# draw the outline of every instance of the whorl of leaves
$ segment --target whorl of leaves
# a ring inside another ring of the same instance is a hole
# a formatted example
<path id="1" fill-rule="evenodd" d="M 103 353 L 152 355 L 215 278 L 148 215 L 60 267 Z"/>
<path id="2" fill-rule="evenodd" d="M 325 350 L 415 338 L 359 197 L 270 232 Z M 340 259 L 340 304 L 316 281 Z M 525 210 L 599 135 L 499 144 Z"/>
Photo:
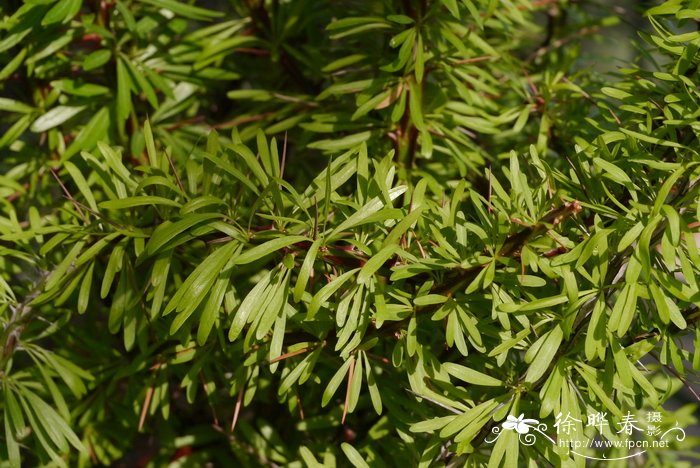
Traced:
<path id="1" fill-rule="evenodd" d="M 618 11 L 569 1 L 233 1 L 216 11 L 174 0 L 6 1 L 0 7 L 0 152 L 0 372 L 3 437 L 0 466 L 51 464 L 55 466 L 166 463 L 314 466 L 431 466 L 435 464 L 584 466 L 584 458 L 544 441 L 525 446 L 512 431 L 493 444 L 485 441 L 510 414 L 550 421 L 560 412 L 577 418 L 583 435 L 587 412 L 602 411 L 616 419 L 631 410 L 657 411 L 700 368 L 698 207 L 699 180 L 698 1 L 672 0 L 649 10 L 639 58 L 604 80 L 581 67 L 580 41 L 616 22 Z M 667 449 L 644 453 L 647 463 L 672 464 L 696 442 L 691 436 Z M 692 405 L 668 414 L 667 426 L 693 424 Z M 607 456 L 625 456 L 625 449 L 615 449 Z"/>

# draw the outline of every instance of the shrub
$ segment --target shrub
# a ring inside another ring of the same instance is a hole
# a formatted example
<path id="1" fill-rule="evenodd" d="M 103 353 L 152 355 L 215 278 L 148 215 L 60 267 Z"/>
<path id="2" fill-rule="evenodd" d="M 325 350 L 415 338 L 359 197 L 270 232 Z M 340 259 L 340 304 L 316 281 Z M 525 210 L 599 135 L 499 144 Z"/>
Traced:
<path id="1" fill-rule="evenodd" d="M 243 0 L 206 8 L 172 0 L 4 2 L 0 54 L 2 98 L 0 256 L 0 372 L 5 443 L 0 455 L 11 466 L 46 464 L 59 466 L 192 464 L 410 466 L 582 465 L 602 454 L 624 467 L 627 455 L 662 465 L 674 463 L 697 442 L 674 427 L 695 423 L 692 404 L 670 413 L 663 406 L 700 367 L 697 228 L 698 224 L 698 60 L 698 2 L 674 0 L 650 9 L 639 57 L 608 76 L 583 67 L 582 41 L 616 23 L 619 11 L 582 2 L 473 0 L 345 2 Z M 560 446 L 555 440 L 624 440 L 624 421 L 639 414 L 659 416 L 637 419 L 636 437 L 650 442 L 664 436 L 674 450 L 598 449 Z M 608 426 L 589 424 L 595 414 L 606 415 Z M 574 423 L 565 434 L 562 415 Z"/>

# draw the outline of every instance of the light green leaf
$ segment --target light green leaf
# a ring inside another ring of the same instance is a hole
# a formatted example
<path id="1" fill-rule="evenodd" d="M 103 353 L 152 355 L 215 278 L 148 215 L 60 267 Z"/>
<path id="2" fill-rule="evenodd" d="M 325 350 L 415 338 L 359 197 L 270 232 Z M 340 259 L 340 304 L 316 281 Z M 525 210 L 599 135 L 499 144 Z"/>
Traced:
<path id="1" fill-rule="evenodd" d="M 209 220 L 222 217 L 223 215 L 219 213 L 204 213 L 202 214 L 189 214 L 179 221 L 173 222 L 167 221 L 159 225 L 154 231 L 147 243 L 144 250 L 144 255 L 149 256 L 156 255 L 165 245 L 165 247 L 177 236 L 191 228 L 199 224 Z"/>
<path id="2" fill-rule="evenodd" d="M 337 277 L 327 284 L 316 293 L 309 304 L 307 314 L 307 318 L 310 320 L 314 318 L 317 312 L 326 300 L 334 293 L 360 269 L 358 268 L 348 271 Z"/>
<path id="3" fill-rule="evenodd" d="M 380 197 L 375 197 L 365 205 L 333 229 L 327 238 L 330 240 L 339 233 L 365 223 L 371 215 L 377 212 L 385 206 L 385 204 Z M 400 186 L 390 190 L 389 194 L 391 200 L 393 200 L 405 192 L 408 187 Z"/>
<path id="4" fill-rule="evenodd" d="M 170 334 L 174 334 L 193 312 L 211 289 L 217 277 L 229 263 L 237 250 L 241 247 L 238 242 L 230 241 L 225 245 L 215 250 L 201 262 L 182 284 L 177 292 L 170 301 L 164 310 L 163 315 L 167 315 L 174 310 L 178 310 L 178 315 L 171 325 Z"/>
<path id="5" fill-rule="evenodd" d="M 317 141 L 309 144 L 309 148 L 325 150 L 326 151 L 340 151 L 352 148 L 357 146 L 361 143 L 369 140 L 371 133 L 370 131 L 366 131 L 339 138 L 322 140 Z"/>
<path id="6" fill-rule="evenodd" d="M 127 198 L 114 200 L 109 200 L 102 202 L 98 205 L 101 208 L 118 210 L 130 208 L 138 206 L 149 205 L 165 205 L 180 208 L 181 204 L 175 201 L 163 197 L 153 196 L 135 196 Z"/>
<path id="7" fill-rule="evenodd" d="M 601 169 L 612 180 L 617 183 L 623 183 L 631 184 L 632 182 L 626 172 L 614 164 L 599 157 L 593 159 L 594 165 Z"/>
<path id="8" fill-rule="evenodd" d="M 104 107 L 99 110 L 89 122 L 84 126 L 75 139 L 62 155 L 62 159 L 65 160 L 83 150 L 91 150 L 99 140 L 103 140 L 110 125 L 110 115 L 108 107 Z"/>
<path id="9" fill-rule="evenodd" d="M 504 312 L 526 312 L 544 309 L 550 309 L 558 305 L 568 302 L 568 297 L 565 295 L 559 295 L 550 297 L 538 299 L 523 304 L 521 303 L 505 303 L 500 306 L 500 310 Z"/>
<path id="10" fill-rule="evenodd" d="M 41 23 L 44 26 L 69 20 L 79 11 L 83 0 L 59 0 L 48 12 L 43 19 Z"/>
<path id="11" fill-rule="evenodd" d="M 461 380 L 470 384 L 484 386 L 502 386 L 504 385 L 502 381 L 483 373 L 458 364 L 448 362 L 442 364 L 442 368 L 446 370 L 451 375 Z"/>
<path id="12" fill-rule="evenodd" d="M 235 263 L 237 265 L 242 265 L 254 262 L 272 253 L 299 242 L 302 242 L 310 240 L 305 236 L 300 236 L 288 236 L 276 238 L 254 247 L 246 251 L 236 258 Z"/>
<path id="13" fill-rule="evenodd" d="M 223 12 L 214 11 L 190 5 L 181 1 L 173 0 L 139 0 L 140 2 L 153 5 L 171 11 L 177 15 L 196 20 L 209 20 L 223 16 Z"/>
<path id="14" fill-rule="evenodd" d="M 34 108 L 22 102 L 7 98 L 0 98 L 0 111 L 21 113 L 27 114 L 35 111 Z"/>
<path id="15" fill-rule="evenodd" d="M 86 72 L 100 67 L 104 65 L 111 59 L 112 55 L 111 51 L 108 49 L 100 49 L 91 53 L 87 56 L 83 62 L 83 68 Z"/>
<path id="16" fill-rule="evenodd" d="M 248 321 L 250 315 L 256 306 L 259 306 L 266 293 L 266 291 L 271 281 L 274 270 L 271 270 L 254 286 L 239 306 L 235 314 L 229 330 L 228 337 L 229 341 L 234 341 L 239 335 Z"/>
<path id="17" fill-rule="evenodd" d="M 552 330 L 541 336 L 539 340 L 531 347 L 537 350 L 533 358 L 526 374 L 525 381 L 532 383 L 542 377 L 553 361 L 554 357 L 558 351 L 563 337 L 563 332 L 560 325 L 556 325 Z"/>
<path id="18" fill-rule="evenodd" d="M 400 250 L 399 246 L 394 243 L 383 248 L 369 259 L 361 269 L 357 278 L 358 283 L 365 284 L 382 266 L 386 262 L 396 254 L 396 252 Z"/>
<path id="19" fill-rule="evenodd" d="M 44 132 L 61 124 L 73 117 L 85 109 L 85 106 L 73 107 L 60 105 L 53 108 L 41 116 L 31 125 L 30 130 L 36 133 Z"/>
<path id="20" fill-rule="evenodd" d="M 366 352 L 361 352 L 364 359 L 366 376 L 367 384 L 369 391 L 372 404 L 375 411 L 378 415 L 382 415 L 382 404 L 381 393 L 377 385 L 374 373 L 371 367 L 369 359 Z"/>
<path id="21" fill-rule="evenodd" d="M 294 302 L 299 302 L 304 292 L 313 268 L 314 263 L 319 248 L 323 242 L 323 238 L 319 237 L 312 244 L 307 251 L 298 275 L 297 281 L 293 293 Z"/>
<path id="22" fill-rule="evenodd" d="M 345 442 L 340 445 L 343 451 L 349 460 L 355 468 L 369 468 L 369 466 L 364 460 L 361 454 L 351 445 Z"/>
<path id="23" fill-rule="evenodd" d="M 221 274 L 212 287 L 207 301 L 204 306 L 200 320 L 197 333 L 197 342 L 199 346 L 204 346 L 216 320 L 218 318 L 220 310 L 225 294 L 230 283 L 230 273 L 228 274 Z"/>

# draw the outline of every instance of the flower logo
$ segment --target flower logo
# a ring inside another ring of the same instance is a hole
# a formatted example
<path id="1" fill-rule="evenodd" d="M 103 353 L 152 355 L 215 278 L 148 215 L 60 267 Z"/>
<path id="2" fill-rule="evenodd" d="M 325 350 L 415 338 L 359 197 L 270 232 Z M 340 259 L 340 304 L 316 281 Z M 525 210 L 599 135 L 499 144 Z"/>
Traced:
<path id="1" fill-rule="evenodd" d="M 516 419 L 513 415 L 507 415 L 507 420 L 503 422 L 502 427 L 507 430 L 514 430 L 520 434 L 527 434 L 532 426 L 537 424 L 540 422 L 535 419 L 524 419 L 524 414 L 520 414 Z"/>

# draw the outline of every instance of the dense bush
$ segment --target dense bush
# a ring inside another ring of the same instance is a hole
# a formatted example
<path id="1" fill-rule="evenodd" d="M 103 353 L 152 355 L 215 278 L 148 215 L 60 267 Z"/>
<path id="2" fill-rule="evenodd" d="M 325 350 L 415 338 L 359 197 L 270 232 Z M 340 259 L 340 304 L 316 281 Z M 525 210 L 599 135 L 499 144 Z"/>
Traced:
<path id="1" fill-rule="evenodd" d="M 174 0 L 7 0 L 0 5 L 0 168 L 0 378 L 4 444 L 0 444 L 0 466 L 180 465 L 303 466 L 457 466 L 582 466 L 595 457 L 617 458 L 611 465 L 679 466 L 698 438 L 667 437 L 672 448 L 644 451 L 624 448 L 571 450 L 554 444 L 561 415 L 575 417 L 573 440 L 592 439 L 596 433 L 586 416 L 603 411 L 610 420 L 601 437 L 622 440 L 617 430 L 626 415 L 661 414 L 657 434 L 641 419 L 635 437 L 654 441 L 661 432 L 695 423 L 692 404 L 670 412 L 662 406 L 700 369 L 699 252 L 694 241 L 699 219 L 698 0 L 671 0 L 650 10 L 635 58 L 608 77 L 589 70 L 582 46 L 634 12 L 596 2 L 544 0 L 229 1 L 204 7 Z M 518 430 L 511 417 L 537 418 L 548 425 L 533 443 Z"/>

